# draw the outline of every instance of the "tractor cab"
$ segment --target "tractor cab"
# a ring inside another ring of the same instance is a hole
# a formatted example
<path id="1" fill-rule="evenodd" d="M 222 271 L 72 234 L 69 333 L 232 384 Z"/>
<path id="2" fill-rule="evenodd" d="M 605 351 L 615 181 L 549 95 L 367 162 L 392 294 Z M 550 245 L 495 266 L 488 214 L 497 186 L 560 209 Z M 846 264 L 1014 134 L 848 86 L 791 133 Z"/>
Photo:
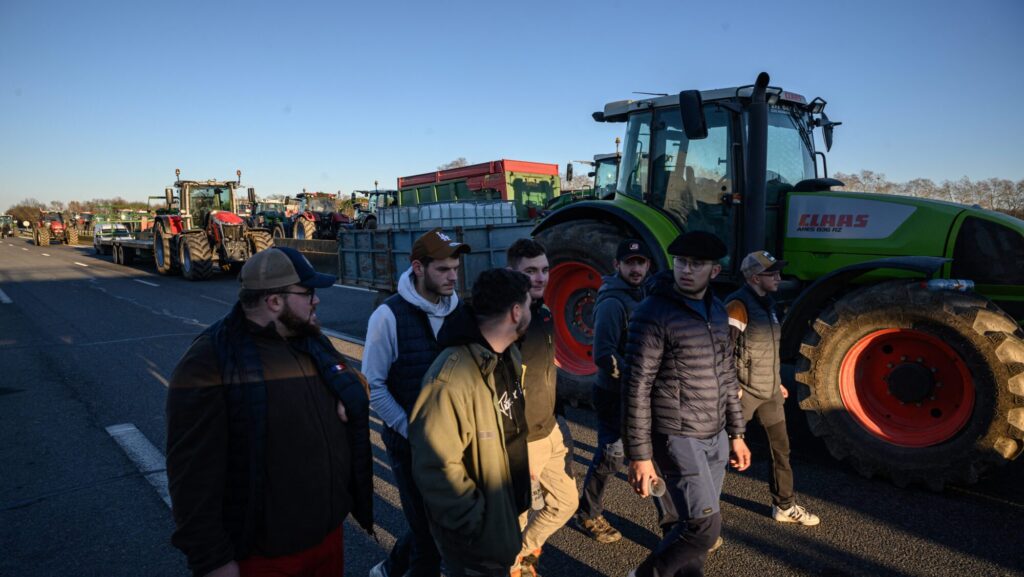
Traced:
<path id="1" fill-rule="evenodd" d="M 619 166 L 621 158 L 621 154 L 617 152 L 609 154 L 599 154 L 594 156 L 593 165 L 594 170 L 588 175 L 593 177 L 594 181 L 594 193 L 596 198 L 601 199 L 610 198 L 614 196 L 617 184 Z"/>
<path id="2" fill-rule="evenodd" d="M 716 234 L 728 244 L 730 255 L 742 254 L 767 246 L 778 252 L 779 230 L 786 194 L 800 185 L 828 189 L 818 178 L 812 129 L 817 126 L 825 127 L 825 145 L 830 148 L 833 124 L 823 113 L 825 101 L 817 98 L 809 102 L 803 96 L 774 87 L 765 87 L 767 106 L 767 145 L 766 168 L 752 167 L 751 161 L 764 154 L 751 132 L 753 86 L 661 96 L 645 100 L 612 102 L 593 115 L 598 121 L 627 123 L 622 159 L 615 188 L 616 195 L 640 202 L 663 213 L 682 230 L 705 230 Z M 738 275 L 738 259 L 728 257 L 723 262 L 723 275 Z M 766 174 L 762 193 L 757 192 L 760 174 Z M 745 211 L 741 208 L 751 202 L 759 205 Z M 754 221 L 764 222 L 759 229 Z M 692 119 L 693 126 L 683 125 Z"/>

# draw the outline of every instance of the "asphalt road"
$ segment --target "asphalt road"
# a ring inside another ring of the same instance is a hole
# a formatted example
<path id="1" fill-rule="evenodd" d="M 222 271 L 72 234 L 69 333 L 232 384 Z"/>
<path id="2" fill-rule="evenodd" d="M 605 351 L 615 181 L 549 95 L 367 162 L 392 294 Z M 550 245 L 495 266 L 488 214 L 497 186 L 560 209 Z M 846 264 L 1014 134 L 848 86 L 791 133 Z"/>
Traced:
<path id="1" fill-rule="evenodd" d="M 226 313 L 235 298 L 237 280 L 223 273 L 202 284 L 157 275 L 149 264 L 125 268 L 93 254 L 91 247 L 33 246 L 25 237 L 0 241 L 0 470 L 0 575 L 186 575 L 185 558 L 168 543 L 173 526 L 168 508 L 157 489 L 163 465 L 157 461 L 136 465 L 107 429 L 131 423 L 162 455 L 166 382 L 181 353 L 200 330 Z M 864 479 L 837 462 L 807 432 L 798 410 L 789 415 L 799 502 L 823 518 L 817 528 L 782 526 L 768 518 L 766 445 L 756 426 L 750 437 L 755 463 L 747 473 L 728 473 L 722 497 L 726 545 L 708 560 L 707 575 L 818 575 L 967 576 L 1024 575 L 1024 461 L 1015 462 L 978 484 L 934 493 L 921 488 L 900 489 L 883 480 Z M 601 546 L 569 527 L 557 533 L 546 546 L 541 565 L 543 575 L 624 575 L 657 543 L 653 506 L 636 498 L 622 481 L 609 487 L 607 518 L 625 534 L 619 543 Z M 379 544 L 353 525 L 346 528 L 347 575 L 362 576 L 382 558 L 403 524 L 376 421 L 374 422 L 376 510 Z M 361 337 L 377 296 L 371 293 L 339 288 L 321 291 L 320 319 L 327 328 Z M 576 442 L 575 455 L 581 475 L 596 443 L 591 411 L 570 408 L 569 415 Z"/>

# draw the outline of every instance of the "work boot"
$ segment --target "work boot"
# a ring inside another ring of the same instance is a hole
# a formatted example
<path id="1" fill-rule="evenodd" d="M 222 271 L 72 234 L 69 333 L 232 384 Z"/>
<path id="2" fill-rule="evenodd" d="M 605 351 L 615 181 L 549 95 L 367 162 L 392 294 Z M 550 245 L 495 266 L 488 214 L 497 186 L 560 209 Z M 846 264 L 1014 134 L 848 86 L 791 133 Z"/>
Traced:
<path id="1" fill-rule="evenodd" d="M 723 545 L 724 541 L 723 537 L 719 536 L 716 540 L 712 547 L 708 550 L 708 554 L 716 551 Z"/>
<path id="2" fill-rule="evenodd" d="M 574 517 L 574 523 L 580 530 L 600 543 L 606 544 L 615 542 L 621 539 L 621 533 L 610 525 L 603 515 L 599 515 L 593 519 L 583 519 L 578 515 Z"/>
<path id="3" fill-rule="evenodd" d="M 536 549 L 528 554 L 517 557 L 516 561 L 510 572 L 510 577 L 538 577 L 536 566 L 539 562 L 539 557 L 541 554 L 541 549 Z"/>
<path id="4" fill-rule="evenodd" d="M 820 518 L 817 516 L 808 512 L 804 507 L 794 504 L 789 509 L 781 509 L 774 505 L 772 507 L 772 515 L 775 521 L 783 523 L 797 523 L 804 526 L 814 526 L 820 524 Z"/>

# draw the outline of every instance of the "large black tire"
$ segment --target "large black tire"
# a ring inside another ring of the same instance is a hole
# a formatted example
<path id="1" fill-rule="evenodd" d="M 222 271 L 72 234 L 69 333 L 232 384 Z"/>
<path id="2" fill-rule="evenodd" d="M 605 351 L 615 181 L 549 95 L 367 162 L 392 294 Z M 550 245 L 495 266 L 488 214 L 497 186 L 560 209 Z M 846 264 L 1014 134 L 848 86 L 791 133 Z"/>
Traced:
<path id="1" fill-rule="evenodd" d="M 180 268 L 183 278 L 192 281 L 205 280 L 211 277 L 213 273 L 213 257 L 207 237 L 201 233 L 185 234 L 181 239 L 180 256 Z"/>
<path id="2" fill-rule="evenodd" d="M 273 226 L 272 233 L 273 238 L 286 238 L 285 230 L 283 225 L 279 223 Z"/>
<path id="3" fill-rule="evenodd" d="M 949 483 L 973 483 L 989 468 L 1016 458 L 1024 449 L 1024 333 L 1016 322 L 987 299 L 972 293 L 927 290 L 919 282 L 889 281 L 848 293 L 822 312 L 804 337 L 796 370 L 801 408 L 805 411 L 811 432 L 822 439 L 834 457 L 848 461 L 860 474 L 886 476 L 898 485 L 924 484 L 937 491 Z"/>
<path id="4" fill-rule="evenodd" d="M 270 232 L 261 230 L 255 230 L 249 232 L 250 249 L 252 256 L 261 251 L 274 246 L 274 240 Z"/>
<path id="5" fill-rule="evenodd" d="M 363 228 L 367 230 L 373 230 L 377 229 L 377 217 L 371 216 L 366 218 Z"/>
<path id="6" fill-rule="evenodd" d="M 166 231 L 158 222 L 153 228 L 153 247 L 154 263 L 158 273 L 162 275 L 171 275 L 175 274 L 180 270 L 178 258 L 177 244 L 171 234 Z"/>
<path id="7" fill-rule="evenodd" d="M 118 245 L 114 245 L 112 248 L 112 260 L 114 264 L 123 264 L 122 255 L 122 248 Z"/>
<path id="8" fill-rule="evenodd" d="M 120 250 L 120 264 L 128 266 L 132 265 L 134 263 L 135 255 L 135 248 L 127 248 L 121 245 Z"/>
<path id="9" fill-rule="evenodd" d="M 578 220 L 560 224 L 541 232 L 536 238 L 546 249 L 551 271 L 544 300 L 554 315 L 556 342 L 556 355 L 559 359 L 558 384 L 558 395 L 573 404 L 580 402 L 587 404 L 592 402 L 592 386 L 597 377 L 592 357 L 593 305 L 603 275 L 612 274 L 612 263 L 617 246 L 627 233 L 612 225 L 592 220 Z"/>
<path id="10" fill-rule="evenodd" d="M 77 229 L 72 227 L 65 230 L 67 244 L 73 246 L 77 246 L 79 238 L 79 233 Z"/>
<path id="11" fill-rule="evenodd" d="M 316 224 L 311 220 L 304 218 L 300 218 L 296 220 L 294 228 L 294 238 L 310 240 L 314 239 L 316 235 Z"/>
<path id="12" fill-rule="evenodd" d="M 44 227 L 37 228 L 37 233 L 36 242 L 37 246 L 48 246 L 50 243 L 50 232 L 48 228 Z"/>

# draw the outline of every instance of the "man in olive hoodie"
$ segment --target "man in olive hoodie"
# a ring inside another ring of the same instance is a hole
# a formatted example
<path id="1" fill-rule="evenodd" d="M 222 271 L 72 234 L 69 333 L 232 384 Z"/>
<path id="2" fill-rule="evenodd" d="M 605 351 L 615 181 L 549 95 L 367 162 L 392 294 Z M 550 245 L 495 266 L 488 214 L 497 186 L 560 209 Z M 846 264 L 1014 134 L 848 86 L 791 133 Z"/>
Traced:
<path id="1" fill-rule="evenodd" d="M 494 269 L 482 272 L 473 286 L 472 305 L 457 317 L 465 323 L 444 335 L 452 339 L 426 372 L 422 389 L 410 415 L 408 432 L 412 453 L 412 472 L 430 520 L 431 532 L 443 559 L 449 577 L 506 576 L 520 548 L 519 514 L 526 509 L 529 497 L 529 469 L 525 450 L 526 430 L 521 357 L 514 344 L 531 323 L 529 281 L 524 274 L 505 269 Z"/>

